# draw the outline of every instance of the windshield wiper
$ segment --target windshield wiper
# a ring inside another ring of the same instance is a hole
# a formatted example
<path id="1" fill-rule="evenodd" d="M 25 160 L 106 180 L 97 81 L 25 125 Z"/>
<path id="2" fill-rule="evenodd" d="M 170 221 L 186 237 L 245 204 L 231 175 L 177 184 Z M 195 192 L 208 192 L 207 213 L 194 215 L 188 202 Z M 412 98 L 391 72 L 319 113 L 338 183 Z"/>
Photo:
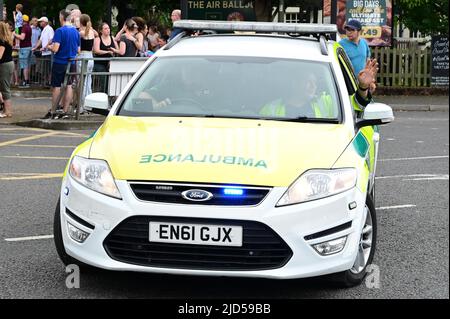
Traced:
<path id="1" fill-rule="evenodd" d="M 200 115 L 195 115 L 196 117 L 211 118 L 222 118 L 239 119 L 259 119 L 259 117 L 252 117 L 235 115 L 231 115 L 213 114 L 204 114 Z"/>
<path id="2" fill-rule="evenodd" d="M 150 117 L 187 117 L 210 118 L 220 118 L 239 119 L 262 120 L 268 120 L 289 122 L 310 123 L 317 123 L 338 124 L 340 123 L 339 119 L 321 118 L 315 118 L 304 116 L 300 116 L 292 118 L 275 117 L 247 116 L 233 115 L 211 114 L 191 114 L 177 113 L 155 112 L 148 112 L 143 113 L 139 112 L 129 112 L 130 114 L 126 113 L 118 114 L 125 116 Z"/>
<path id="3" fill-rule="evenodd" d="M 304 116 L 297 116 L 299 117 L 289 118 L 271 117 L 267 118 L 263 118 L 261 119 L 280 121 L 292 122 L 309 123 L 324 123 L 335 124 L 339 124 L 339 120 L 334 118 L 330 119 L 331 118 L 315 118 Z"/>

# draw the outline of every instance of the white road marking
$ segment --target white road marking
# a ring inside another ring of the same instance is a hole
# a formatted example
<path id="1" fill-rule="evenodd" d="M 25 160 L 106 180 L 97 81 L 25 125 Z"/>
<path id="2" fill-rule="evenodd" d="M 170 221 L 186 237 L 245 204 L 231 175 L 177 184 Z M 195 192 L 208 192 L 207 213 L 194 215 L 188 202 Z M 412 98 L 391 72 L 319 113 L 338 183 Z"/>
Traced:
<path id="1" fill-rule="evenodd" d="M 412 208 L 417 206 L 415 205 L 395 205 L 397 206 L 393 206 L 379 207 L 375 209 L 378 210 L 386 210 L 395 209 L 408 208 Z"/>
<path id="2" fill-rule="evenodd" d="M 385 140 L 390 141 L 395 141 L 395 138 L 388 138 Z"/>
<path id="3" fill-rule="evenodd" d="M 424 143 L 424 141 L 416 141 L 416 143 Z"/>
<path id="4" fill-rule="evenodd" d="M 4 156 L 0 156 L 0 158 L 4 158 L 21 159 L 30 159 L 49 160 L 67 160 L 70 158 L 68 157 L 53 157 L 35 156 L 19 156 L 21 155 L 15 156 L 11 155 L 7 156 L 6 155 Z"/>
<path id="5" fill-rule="evenodd" d="M 416 160 L 435 159 L 440 159 L 449 158 L 449 156 L 447 155 L 442 155 L 440 156 L 430 156 L 418 157 L 400 158 L 395 158 L 379 159 L 380 162 L 387 161 L 399 161 Z"/>
<path id="6" fill-rule="evenodd" d="M 423 177 L 408 179 L 403 179 L 406 181 L 417 181 L 434 180 L 449 180 L 449 175 L 437 175 L 439 176 L 427 177 Z"/>
<path id="7" fill-rule="evenodd" d="M 405 180 L 448 180 L 450 175 L 446 174 L 412 174 L 410 175 L 398 175 L 384 176 L 380 176 L 376 177 L 377 180 L 381 179 L 385 179 L 402 178 Z"/>
<path id="8" fill-rule="evenodd" d="M 36 240 L 51 239 L 55 236 L 51 235 L 43 235 L 41 236 L 32 236 L 28 237 L 12 238 L 6 238 L 5 241 L 10 242 L 28 241 L 32 240 Z"/>

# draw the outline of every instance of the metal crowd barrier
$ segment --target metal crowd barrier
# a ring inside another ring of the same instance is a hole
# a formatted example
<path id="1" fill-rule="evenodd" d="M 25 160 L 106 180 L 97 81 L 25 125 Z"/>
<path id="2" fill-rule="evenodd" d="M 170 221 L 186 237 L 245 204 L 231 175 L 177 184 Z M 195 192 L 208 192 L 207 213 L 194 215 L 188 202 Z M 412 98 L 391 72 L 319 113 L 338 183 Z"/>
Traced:
<path id="1" fill-rule="evenodd" d="M 29 79 L 31 87 L 46 88 L 50 87 L 51 71 L 51 58 L 39 57 L 32 56 L 30 60 L 30 75 Z M 18 57 L 14 57 L 13 60 L 15 64 L 15 71 L 14 79 L 17 83 L 12 82 L 13 87 L 15 85 L 21 86 L 22 82 L 25 80 L 19 66 L 19 61 Z"/>
<path id="2" fill-rule="evenodd" d="M 107 94 L 111 100 L 117 97 L 123 90 L 137 70 L 149 59 L 146 57 L 140 58 L 79 58 L 72 60 L 77 64 L 76 72 L 71 71 L 70 63 L 67 67 L 65 78 L 58 99 L 52 106 L 52 113 L 55 113 L 57 107 L 60 103 L 67 85 L 72 85 L 74 95 L 72 103 L 72 111 L 75 110 L 75 119 L 79 120 L 80 109 L 84 107 L 84 100 L 86 93 L 93 92 L 102 92 Z M 95 62 L 108 62 L 109 66 L 106 71 L 95 71 Z M 92 71 L 87 67 L 90 61 L 94 61 L 94 68 Z M 91 83 L 90 91 L 85 88 L 88 83 Z"/>

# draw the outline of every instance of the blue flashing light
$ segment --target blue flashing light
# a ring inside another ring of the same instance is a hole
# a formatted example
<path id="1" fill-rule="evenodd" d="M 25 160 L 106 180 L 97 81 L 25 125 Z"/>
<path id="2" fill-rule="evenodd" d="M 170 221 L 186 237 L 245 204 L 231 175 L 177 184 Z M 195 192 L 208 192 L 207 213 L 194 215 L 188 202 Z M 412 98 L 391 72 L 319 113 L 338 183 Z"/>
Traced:
<path id="1" fill-rule="evenodd" d="M 235 188 L 226 188 L 222 190 L 225 195 L 236 196 L 242 196 L 244 194 L 244 190 L 243 189 Z"/>

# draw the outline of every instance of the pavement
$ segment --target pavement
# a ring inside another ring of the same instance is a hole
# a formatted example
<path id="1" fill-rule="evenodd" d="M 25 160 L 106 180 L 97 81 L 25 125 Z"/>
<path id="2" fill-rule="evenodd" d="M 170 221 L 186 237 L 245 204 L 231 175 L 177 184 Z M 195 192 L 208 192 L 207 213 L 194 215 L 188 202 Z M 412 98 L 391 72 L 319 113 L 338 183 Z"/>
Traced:
<path id="1" fill-rule="evenodd" d="M 394 111 L 434 111 L 449 112 L 449 95 L 427 95 L 429 96 L 422 95 L 418 96 L 414 95 L 403 95 L 399 96 L 395 95 L 391 96 L 386 96 L 381 95 L 373 97 L 375 101 L 387 104 L 391 106 Z"/>
<path id="2" fill-rule="evenodd" d="M 24 90 L 18 90 L 13 93 L 13 118 L 8 118 L 0 119 L 0 124 L 13 124 L 22 126 L 46 129 L 67 130 L 94 129 L 98 128 L 104 121 L 104 116 L 92 114 L 88 115 L 81 115 L 79 120 L 72 119 L 70 120 L 45 120 L 41 119 L 47 112 L 51 105 L 50 92 L 49 90 L 28 91 Z M 449 95 L 411 96 L 374 96 L 375 101 L 390 105 L 394 111 L 434 111 L 449 112 Z"/>
<path id="3" fill-rule="evenodd" d="M 41 119 L 51 107 L 51 99 L 50 90 L 46 91 L 42 90 L 31 92 L 26 90 L 13 92 L 12 102 L 13 112 L 13 117 L 0 119 L 0 123 L 5 124 L 12 124 L 22 126 L 46 129 L 65 130 L 94 129 L 98 128 L 103 122 L 105 118 L 104 116 L 93 114 L 80 115 L 79 121 L 74 119 L 66 120 L 61 120 Z"/>

